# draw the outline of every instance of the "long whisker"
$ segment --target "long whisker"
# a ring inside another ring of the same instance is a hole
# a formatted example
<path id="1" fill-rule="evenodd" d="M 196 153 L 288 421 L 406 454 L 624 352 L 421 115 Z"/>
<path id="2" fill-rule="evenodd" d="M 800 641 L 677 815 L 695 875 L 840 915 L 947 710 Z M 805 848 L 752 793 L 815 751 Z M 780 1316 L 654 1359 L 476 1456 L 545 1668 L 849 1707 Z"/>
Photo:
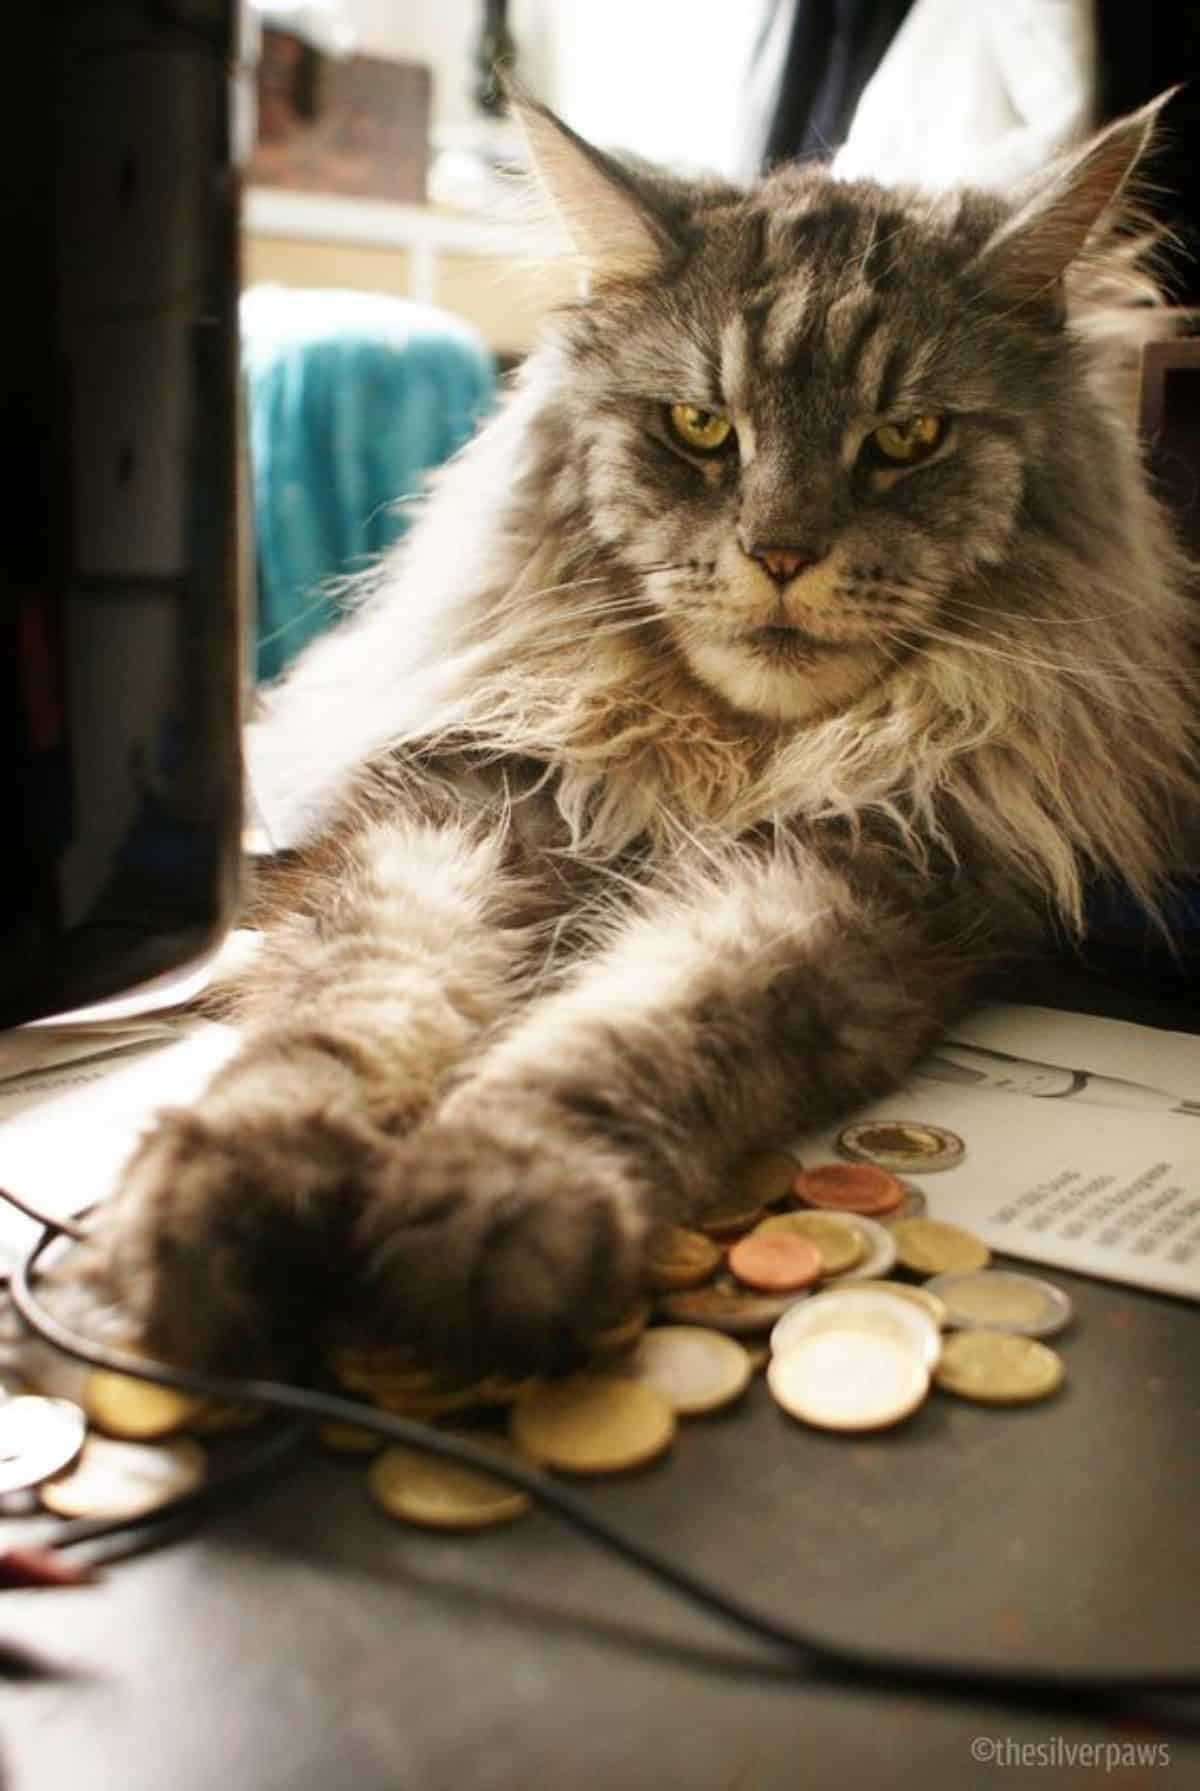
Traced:
<path id="1" fill-rule="evenodd" d="M 1105 704 L 1118 711 L 1124 717 L 1134 717 L 1161 728 L 1162 711 L 1138 706 L 1123 692 L 1112 691 L 1093 684 L 1088 686 L 1088 695 L 1094 701 Z M 945 658 L 944 642 L 954 649 L 996 656 L 996 650 L 973 644 L 961 638 L 940 636 L 934 633 L 931 637 L 935 644 L 931 647 L 910 640 L 904 643 L 909 653 L 937 662 Z M 1035 716 L 1029 705 L 1016 705 L 1010 695 L 1007 700 L 1011 713 Z M 988 687 L 988 680 L 982 672 L 977 675 L 977 683 L 985 691 Z M 1027 661 L 1020 656 L 1008 656 L 1013 658 L 1013 663 L 1038 665 L 1037 661 Z M 1057 668 L 1050 668 L 1066 678 L 1071 674 Z M 960 660 L 960 670 L 974 675 Z M 1045 720 L 1044 710 L 1038 719 Z"/>
<path id="2" fill-rule="evenodd" d="M 1036 627 L 1088 628 L 1098 621 L 1120 620 L 1132 614 L 1145 614 L 1144 605 L 1131 603 L 1114 610 L 1081 612 L 1078 616 L 1052 617 L 1040 615 L 1036 616 Z M 975 613 L 997 620 L 1029 621 L 1033 619 L 1018 611 L 999 608 L 993 605 L 972 603 L 967 599 L 956 594 L 943 600 L 943 609 Z"/>
<path id="3" fill-rule="evenodd" d="M 1010 663 L 1080 679 L 1092 679 L 1099 683 L 1110 681 L 1127 682 L 1137 687 L 1150 683 L 1183 688 L 1190 686 L 1194 680 L 1193 674 L 1183 669 L 1177 674 L 1140 669 L 1136 671 L 1122 669 L 1122 663 L 1114 660 L 1096 661 L 1087 666 L 1042 658 L 1030 652 L 1006 652 L 1000 647 L 988 645 L 978 637 L 983 632 L 989 640 L 1006 639 L 992 631 L 982 631 L 972 624 L 960 635 L 925 624 L 924 631 L 928 638 L 990 656 Z"/>

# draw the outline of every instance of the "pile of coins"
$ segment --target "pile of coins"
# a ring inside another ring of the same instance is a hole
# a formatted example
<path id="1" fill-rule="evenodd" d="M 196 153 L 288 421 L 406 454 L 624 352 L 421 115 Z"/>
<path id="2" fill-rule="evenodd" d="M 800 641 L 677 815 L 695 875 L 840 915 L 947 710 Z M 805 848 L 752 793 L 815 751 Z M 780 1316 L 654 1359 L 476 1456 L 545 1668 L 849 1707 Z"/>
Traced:
<path id="1" fill-rule="evenodd" d="M 1021 1404 L 1045 1398 L 1063 1381 L 1063 1360 L 1040 1341 L 1071 1322 L 1068 1296 L 1038 1277 L 992 1269 L 986 1244 L 961 1228 L 927 1216 L 925 1196 L 868 1151 L 923 1173 L 961 1160 L 962 1142 L 938 1127 L 913 1124 L 848 1128 L 839 1143 L 851 1161 L 803 1167 L 787 1153 L 760 1153 L 746 1163 L 731 1201 L 702 1215 L 694 1228 L 664 1227 L 650 1240 L 646 1298 L 621 1323 L 594 1339 L 594 1363 L 566 1380 L 446 1385 L 400 1352 L 342 1350 L 333 1361 L 339 1380 L 358 1395 L 406 1416 L 434 1419 L 506 1407 L 506 1435 L 461 1431 L 561 1474 L 604 1475 L 640 1467 L 670 1449 L 679 1421 L 706 1415 L 738 1401 L 761 1366 L 776 1404 L 803 1424 L 831 1431 L 874 1431 L 899 1423 L 917 1409 L 933 1387 L 982 1403 Z M 401 1520 L 444 1528 L 480 1527 L 521 1515 L 530 1500 L 484 1475 L 430 1459 L 412 1449 L 387 1448 L 369 1470 L 370 1489 L 383 1508 Z M 332 1448 L 378 1448 L 371 1434 L 326 1427 L 323 1437 Z"/>
<path id="2" fill-rule="evenodd" d="M 937 1388 L 982 1403 L 1017 1404 L 1045 1398 L 1063 1382 L 1063 1360 L 1042 1341 L 1070 1323 L 1072 1308 L 1064 1292 L 1035 1276 L 991 1269 L 988 1247 L 965 1230 L 927 1215 L 925 1195 L 897 1174 L 942 1169 L 962 1159 L 962 1141 L 940 1128 L 913 1121 L 847 1127 L 838 1140 L 845 1161 L 804 1167 L 787 1152 L 757 1153 L 743 1164 L 729 1202 L 700 1216 L 695 1227 L 663 1226 L 650 1241 L 644 1298 L 617 1324 L 592 1339 L 590 1367 L 557 1382 L 492 1375 L 466 1383 L 449 1381 L 404 1350 L 348 1343 L 334 1351 L 329 1368 L 351 1395 L 411 1420 L 482 1424 L 457 1433 L 558 1473 L 601 1476 L 640 1467 L 670 1449 L 679 1421 L 704 1416 L 740 1400 L 760 1366 L 776 1404 L 802 1424 L 829 1431 L 875 1431 L 902 1422 Z M 64 1400 L 17 1398 L 0 1407 L 0 1492 L 36 1485 L 42 1506 L 65 1516 L 138 1516 L 198 1482 L 207 1469 L 198 1436 L 254 1421 L 254 1409 L 220 1406 L 125 1376 L 98 1371 L 89 1376 L 81 1409 Z M 391 1516 L 426 1527 L 462 1530 L 509 1521 L 529 1509 L 529 1496 L 487 1475 L 382 1440 L 362 1426 L 329 1423 L 317 1433 L 326 1447 L 343 1453 L 378 1453 L 367 1474 L 370 1493 Z"/>

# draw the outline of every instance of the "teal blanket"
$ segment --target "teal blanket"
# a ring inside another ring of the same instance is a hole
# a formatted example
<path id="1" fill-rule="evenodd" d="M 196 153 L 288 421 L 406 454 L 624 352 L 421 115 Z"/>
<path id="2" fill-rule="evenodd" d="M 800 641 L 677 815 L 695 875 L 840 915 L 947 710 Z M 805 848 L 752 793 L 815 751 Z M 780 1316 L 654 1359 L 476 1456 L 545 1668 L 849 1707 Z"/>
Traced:
<path id="1" fill-rule="evenodd" d="M 258 594 L 256 646 L 258 679 L 270 679 L 339 613 L 338 580 L 364 567 L 403 534 L 410 521 L 401 501 L 420 492 L 426 472 L 447 460 L 469 437 L 494 400 L 496 381 L 493 358 L 472 326 L 434 307 L 380 295 L 349 291 L 259 287 L 242 297 L 242 362 L 247 398 Z"/>

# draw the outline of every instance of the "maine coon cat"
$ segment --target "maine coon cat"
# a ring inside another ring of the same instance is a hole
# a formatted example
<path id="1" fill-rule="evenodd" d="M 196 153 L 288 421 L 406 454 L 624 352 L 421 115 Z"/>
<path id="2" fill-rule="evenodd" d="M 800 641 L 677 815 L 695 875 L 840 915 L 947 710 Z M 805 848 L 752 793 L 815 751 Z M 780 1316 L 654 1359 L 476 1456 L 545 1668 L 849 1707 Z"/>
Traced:
<path id="1" fill-rule="evenodd" d="M 1155 110 L 1120 121 L 1011 202 L 973 192 L 933 199 L 784 167 L 746 193 L 610 160 L 535 107 L 525 113 L 535 160 L 585 266 L 588 292 L 553 321 L 502 412 L 439 481 L 417 530 L 361 606 L 272 693 L 256 750 L 256 780 L 287 799 L 295 855 L 266 891 L 266 948 L 236 996 L 244 1045 L 194 1110 L 165 1113 L 132 1162 L 110 1235 L 110 1264 L 155 1350 L 233 1371 L 303 1367 L 343 1323 L 414 1344 L 445 1365 L 523 1368 L 565 1365 L 637 1292 L 647 1227 L 720 1201 L 743 1152 L 795 1136 L 895 1084 L 987 974 L 1079 924 L 1088 880 L 1115 876 L 1151 905 L 1195 796 L 1186 571 L 1141 470 L 1128 393 L 1141 341 L 1168 328 L 1132 186 Z"/>

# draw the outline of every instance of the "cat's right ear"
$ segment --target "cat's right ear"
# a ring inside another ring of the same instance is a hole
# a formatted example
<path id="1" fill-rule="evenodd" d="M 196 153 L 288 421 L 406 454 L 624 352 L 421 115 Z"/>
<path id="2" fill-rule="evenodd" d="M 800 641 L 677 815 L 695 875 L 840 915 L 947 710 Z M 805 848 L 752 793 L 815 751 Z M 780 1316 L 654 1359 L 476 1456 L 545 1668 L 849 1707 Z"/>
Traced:
<path id="1" fill-rule="evenodd" d="M 1062 280 L 1072 262 L 1079 258 L 1106 218 L 1114 215 L 1137 167 L 1151 146 L 1160 111 L 1178 89 L 1171 89 L 1132 114 L 1117 119 L 1075 154 L 1059 158 L 1035 183 L 1025 199 L 985 247 L 979 260 L 994 288 L 1008 294 L 1016 304 L 1061 306 Z"/>
<path id="2" fill-rule="evenodd" d="M 512 110 L 525 136 L 534 168 L 579 257 L 588 286 L 610 282 L 652 279 L 662 274 L 680 250 L 665 219 L 658 214 L 649 195 L 620 163 L 587 143 L 545 107 L 510 90 Z"/>

